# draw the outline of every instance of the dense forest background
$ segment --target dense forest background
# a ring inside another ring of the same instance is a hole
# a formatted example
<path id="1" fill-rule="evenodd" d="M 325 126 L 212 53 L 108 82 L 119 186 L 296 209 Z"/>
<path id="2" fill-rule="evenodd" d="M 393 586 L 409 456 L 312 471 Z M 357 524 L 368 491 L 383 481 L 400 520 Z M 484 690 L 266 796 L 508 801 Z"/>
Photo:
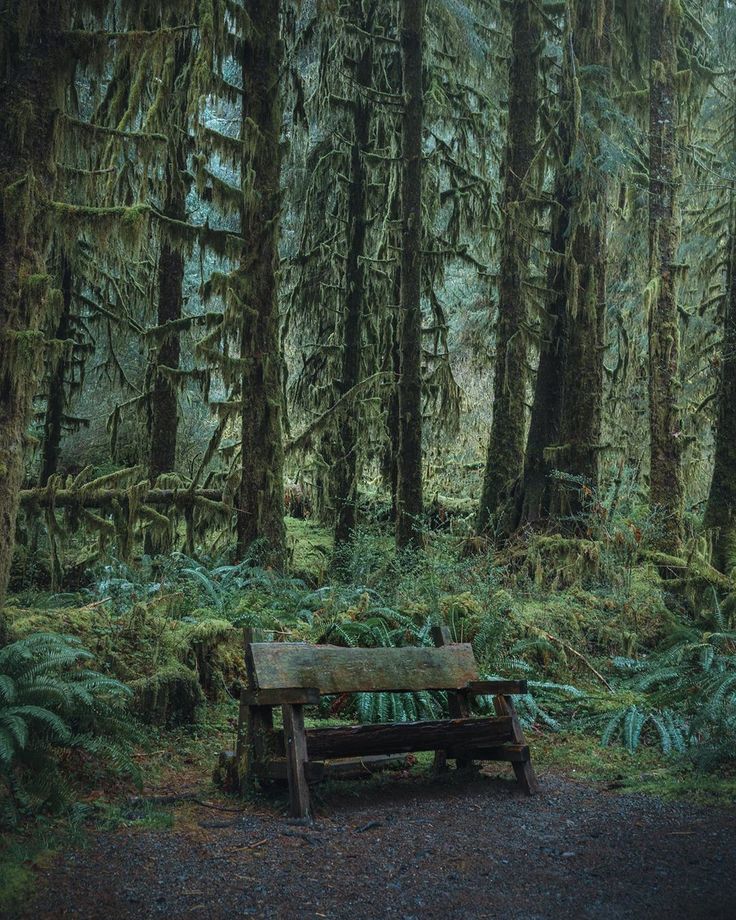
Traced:
<path id="1" fill-rule="evenodd" d="M 736 8 L 730 0 L 176 0 L 164 3 L 111 0 L 3 3 L 0 33 L 0 617 L 0 763 L 16 816 L 28 803 L 29 753 L 116 737 L 126 706 L 153 723 L 192 722 L 206 700 L 218 706 L 240 674 L 239 630 L 257 625 L 280 637 L 358 644 L 426 643 L 437 621 L 471 642 L 488 673 L 528 674 L 533 691 L 521 704 L 526 724 L 676 751 L 690 763 L 724 769 L 736 750 Z M 384 694 L 350 704 L 363 720 L 407 719 L 445 706 L 441 699 Z M 32 702 L 50 716 L 23 709 L 39 666 L 68 688 L 60 696 Z M 35 794 L 47 802 L 60 774 Z"/>

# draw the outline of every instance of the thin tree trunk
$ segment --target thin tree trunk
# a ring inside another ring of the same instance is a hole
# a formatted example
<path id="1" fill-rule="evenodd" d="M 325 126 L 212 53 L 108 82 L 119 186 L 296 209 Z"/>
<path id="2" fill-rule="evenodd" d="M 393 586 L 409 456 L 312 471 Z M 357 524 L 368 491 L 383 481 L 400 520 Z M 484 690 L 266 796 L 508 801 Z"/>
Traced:
<path id="1" fill-rule="evenodd" d="M 160 474 L 171 472 L 175 469 L 178 423 L 178 400 L 176 388 L 162 369 L 178 370 L 180 355 L 180 339 L 178 330 L 173 330 L 160 340 L 152 369 L 152 387 L 150 397 L 150 417 L 148 473 L 152 486 Z M 161 246 L 158 267 L 158 296 L 157 325 L 162 326 L 182 317 L 182 289 L 184 273 L 184 259 L 182 254 L 171 246 L 165 238 Z M 179 220 L 186 218 L 183 195 L 170 198 L 166 214 Z"/>
<path id="2" fill-rule="evenodd" d="M 15 539 L 15 528 L 23 474 L 26 431 L 42 366 L 44 343 L 43 328 L 55 323 L 60 297 L 48 297 L 49 281 L 45 266 L 47 242 L 45 224 L 39 213 L 39 198 L 51 193 L 53 183 L 51 163 L 58 83 L 63 76 L 60 40 L 62 11 L 56 3 L 42 2 L 37 5 L 37 21 L 30 23 L 25 41 L 21 45 L 14 28 L 27 12 L 23 3 L 11 2 L 0 25 L 2 64 L 0 82 L 0 199 L 2 206 L 0 213 L 0 644 L 6 639 L 2 612 L 7 589 Z"/>
<path id="3" fill-rule="evenodd" d="M 47 403 L 44 421 L 44 428 L 39 485 L 44 487 L 48 482 L 49 478 L 58 471 L 58 467 L 66 401 L 67 371 L 67 350 L 60 346 L 49 369 Z M 61 270 L 61 282 L 62 308 L 55 336 L 59 342 L 66 342 L 70 332 L 72 292 L 72 273 L 68 260 L 63 256 Z"/>
<path id="4" fill-rule="evenodd" d="M 175 471 L 179 420 L 177 386 L 166 372 L 179 370 L 180 363 L 180 330 L 174 326 L 162 334 L 150 359 L 148 390 L 148 474 L 152 487 L 161 475 Z M 191 41 L 187 38 L 177 44 L 170 70 L 166 71 L 173 108 L 165 126 L 170 139 L 166 163 L 166 197 L 164 212 L 168 218 L 182 222 L 187 220 L 186 198 L 188 187 L 185 177 L 187 169 L 186 141 L 188 126 L 188 94 L 181 84 L 191 52 Z M 160 329 L 174 323 L 182 317 L 185 260 L 182 252 L 175 247 L 164 230 L 160 246 L 157 279 L 158 288 L 157 324 Z M 169 551 L 172 534 L 166 530 L 148 528 L 144 543 L 146 553 L 163 553 Z"/>
<path id="5" fill-rule="evenodd" d="M 348 204 L 348 241 L 345 280 L 347 294 L 343 330 L 341 375 L 336 387 L 338 399 L 361 382 L 361 335 L 365 293 L 365 268 L 364 263 L 368 209 L 368 180 L 365 157 L 370 143 L 371 103 L 367 95 L 361 88 L 371 88 L 373 75 L 373 47 L 371 38 L 366 38 L 355 71 L 357 90 L 353 106 L 353 142 L 350 154 L 350 186 Z M 333 497 L 336 513 L 335 532 L 335 547 L 349 541 L 356 525 L 358 439 L 360 422 L 357 412 L 344 413 L 339 426 L 337 456 L 333 472 Z M 372 32 L 374 7 L 370 4 L 366 13 L 362 14 L 363 4 L 357 1 L 354 5 L 355 20 L 368 36 Z"/>
<path id="6" fill-rule="evenodd" d="M 552 464 L 546 450 L 559 442 L 563 373 L 563 344 L 565 337 L 566 313 L 566 286 L 564 266 L 565 239 L 570 205 L 570 191 L 564 170 L 560 169 L 556 178 L 550 240 L 550 258 L 547 273 L 547 289 L 549 293 L 546 304 L 547 328 L 543 333 L 539 356 L 521 486 L 516 497 L 516 526 L 533 525 L 549 518 Z"/>
<path id="7" fill-rule="evenodd" d="M 422 259 L 422 214 L 423 50 L 424 0 L 402 0 L 400 22 L 404 108 L 402 118 L 401 220 L 402 230 L 400 318 L 400 373 L 398 385 L 399 417 L 399 438 L 396 537 L 397 547 L 419 546 L 421 542 L 421 516 L 423 508 L 422 459 L 422 336 L 421 295 Z"/>
<path id="8" fill-rule="evenodd" d="M 679 237 L 677 208 L 678 160 L 676 146 L 676 134 L 678 114 L 677 75 L 677 40 L 680 28 L 680 6 L 665 0 L 650 0 L 650 105 L 649 148 L 649 240 L 650 280 L 648 288 L 649 323 L 650 479 L 650 502 L 662 517 L 661 548 L 676 553 L 681 546 L 683 499 L 681 420 L 677 404 L 679 389 L 679 337 L 675 266 Z"/>
<path id="9" fill-rule="evenodd" d="M 396 523 L 398 515 L 398 504 L 399 424 L 399 409 L 398 386 L 392 387 L 389 399 L 387 420 L 389 440 L 388 447 L 388 478 L 390 487 L 391 505 L 391 520 Z M 400 354 L 398 334 L 398 317 L 394 316 L 392 323 L 395 332 L 394 341 L 390 352 L 391 370 L 394 380 L 398 382 L 400 375 Z M 396 279 L 396 303 L 400 302 L 400 271 L 398 269 Z"/>
<path id="10" fill-rule="evenodd" d="M 718 399 L 718 414 L 715 435 L 715 461 L 705 516 L 705 525 L 715 531 L 713 550 L 713 565 L 728 575 L 736 571 L 736 192 L 730 191 L 728 253 L 722 347 Z M 736 141 L 736 124 L 734 137 Z"/>
<path id="11" fill-rule="evenodd" d="M 530 253 L 526 187 L 535 152 L 539 101 L 539 54 L 542 34 L 540 18 L 533 0 L 520 0 L 511 7 L 511 54 L 509 68 L 508 128 L 504 164 L 503 227 L 501 243 L 500 275 L 492 422 L 477 527 L 479 533 L 487 530 L 509 495 L 511 486 L 521 475 L 524 457 L 525 407 L 527 380 L 527 346 L 524 326 L 528 313 L 524 289 Z"/>
<path id="12" fill-rule="evenodd" d="M 281 199 L 280 191 L 282 102 L 280 91 L 284 50 L 280 36 L 280 4 L 272 0 L 253 0 L 248 9 L 251 28 L 244 37 L 242 68 L 244 94 L 242 115 L 244 204 L 242 216 L 243 256 L 236 281 L 242 309 L 241 336 L 242 459 L 237 520 L 237 548 L 241 557 L 255 540 L 264 540 L 267 559 L 278 566 L 284 558 L 285 547 L 282 420 L 283 407 L 282 361 L 277 293 L 278 248 Z"/>

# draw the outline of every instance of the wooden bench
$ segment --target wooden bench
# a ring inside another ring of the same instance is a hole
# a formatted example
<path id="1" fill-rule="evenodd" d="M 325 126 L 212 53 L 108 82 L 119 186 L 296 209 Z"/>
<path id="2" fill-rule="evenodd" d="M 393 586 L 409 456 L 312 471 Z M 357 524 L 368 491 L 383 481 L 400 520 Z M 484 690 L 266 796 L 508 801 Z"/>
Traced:
<path id="1" fill-rule="evenodd" d="M 309 783 L 323 778 L 332 758 L 360 757 L 361 761 L 417 751 L 435 751 L 435 769 L 445 770 L 447 759 L 455 759 L 459 767 L 467 767 L 475 760 L 510 761 L 521 789 L 530 794 L 537 790 L 537 783 L 522 729 L 514 709 L 512 695 L 527 693 L 526 680 L 479 680 L 476 662 L 470 644 L 451 644 L 446 627 L 434 629 L 435 647 L 375 648 L 350 648 L 293 643 L 255 642 L 247 630 L 245 650 L 249 687 L 241 693 L 236 762 L 240 775 L 247 778 L 288 779 L 291 816 L 302 818 L 310 815 Z M 364 724 L 330 728 L 305 729 L 303 707 L 318 704 L 321 696 L 350 693 L 381 692 L 446 691 L 451 719 L 383 724 Z M 474 697 L 492 695 L 496 714 L 492 717 L 471 717 L 471 703 Z M 273 728 L 273 707 L 282 708 L 283 730 Z"/>

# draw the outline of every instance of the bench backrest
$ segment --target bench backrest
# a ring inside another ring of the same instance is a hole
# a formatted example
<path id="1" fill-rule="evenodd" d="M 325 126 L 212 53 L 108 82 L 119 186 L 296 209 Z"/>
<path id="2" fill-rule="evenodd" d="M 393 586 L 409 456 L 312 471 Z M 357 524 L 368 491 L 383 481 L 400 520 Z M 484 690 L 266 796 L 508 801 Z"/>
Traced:
<path id="1" fill-rule="evenodd" d="M 441 690 L 459 689 L 479 676 L 471 644 L 459 644 L 437 648 L 425 647 L 381 648 L 349 648 L 325 645 L 319 646 L 297 643 L 249 643 L 247 649 L 257 690 L 272 690 L 290 688 L 318 688 L 322 694 L 357 692 Z"/>

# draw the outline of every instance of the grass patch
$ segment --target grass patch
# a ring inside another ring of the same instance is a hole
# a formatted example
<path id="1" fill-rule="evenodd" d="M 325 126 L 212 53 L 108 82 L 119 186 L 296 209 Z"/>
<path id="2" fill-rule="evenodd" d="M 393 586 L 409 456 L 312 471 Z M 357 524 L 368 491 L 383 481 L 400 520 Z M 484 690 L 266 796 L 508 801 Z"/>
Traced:
<path id="1" fill-rule="evenodd" d="M 724 770 L 717 774 L 700 771 L 683 758 L 676 756 L 665 757 L 655 748 L 640 748 L 634 755 L 619 745 L 603 747 L 591 735 L 570 732 L 557 734 L 542 733 L 528 737 L 534 763 L 540 775 L 546 771 L 557 772 L 572 778 L 604 785 L 612 790 L 629 793 L 644 793 L 666 798 L 726 807 L 736 805 L 736 773 L 732 770 Z"/>

